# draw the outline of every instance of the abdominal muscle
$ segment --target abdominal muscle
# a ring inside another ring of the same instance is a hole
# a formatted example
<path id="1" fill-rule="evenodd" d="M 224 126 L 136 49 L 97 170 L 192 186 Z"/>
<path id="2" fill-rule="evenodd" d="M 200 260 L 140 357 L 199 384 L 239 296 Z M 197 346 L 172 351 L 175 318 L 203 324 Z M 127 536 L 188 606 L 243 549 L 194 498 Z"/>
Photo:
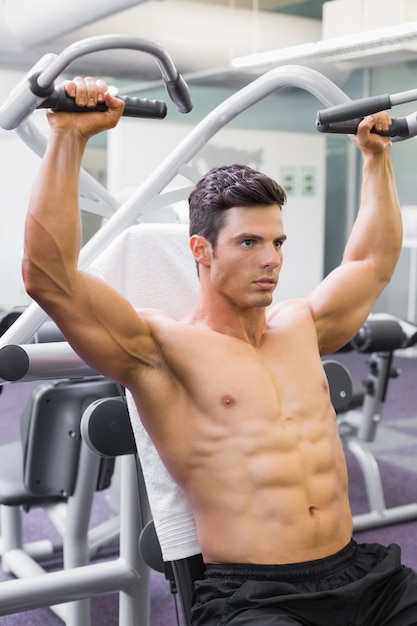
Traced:
<path id="1" fill-rule="evenodd" d="M 280 320 L 280 327 L 264 334 L 261 345 L 256 348 L 238 339 L 198 328 L 185 329 L 186 337 L 178 351 L 178 333 L 165 333 L 160 341 L 165 347 L 165 357 L 181 382 L 184 393 L 169 394 L 170 402 L 156 431 L 153 422 L 149 421 L 151 435 L 165 465 L 185 492 L 195 517 L 199 542 L 204 560 L 213 563 L 238 563 L 283 564 L 320 559 L 335 553 L 348 544 L 352 534 L 352 518 L 348 501 L 346 464 L 334 410 L 331 404 L 327 380 L 318 354 L 316 332 L 309 315 L 303 310 Z M 146 413 L 141 406 L 140 414 L 146 421 Z M 218 358 L 227 353 L 228 359 Z"/>
<path id="2" fill-rule="evenodd" d="M 249 437 L 246 428 L 229 433 L 224 439 L 213 442 L 198 450 L 194 465 L 184 486 L 194 512 L 201 549 L 206 562 L 281 564 L 307 561 L 326 557 L 343 548 L 351 539 L 352 521 L 347 494 L 347 482 L 345 461 L 332 408 L 330 408 L 325 418 L 279 420 L 275 425 L 253 427 Z"/>

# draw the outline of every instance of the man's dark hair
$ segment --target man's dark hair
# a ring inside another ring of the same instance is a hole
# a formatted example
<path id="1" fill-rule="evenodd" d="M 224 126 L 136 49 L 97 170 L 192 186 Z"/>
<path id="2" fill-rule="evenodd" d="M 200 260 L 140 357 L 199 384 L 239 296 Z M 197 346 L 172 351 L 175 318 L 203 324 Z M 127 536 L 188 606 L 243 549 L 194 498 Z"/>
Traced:
<path id="1" fill-rule="evenodd" d="M 216 247 L 219 232 L 224 224 L 227 209 L 234 207 L 266 206 L 276 204 L 282 207 L 286 200 L 285 192 L 278 183 L 269 177 L 245 165 L 234 164 L 213 168 L 204 176 L 199 181 L 189 197 L 189 228 L 190 236 L 197 234 L 204 236 L 210 243 L 214 251 Z"/>

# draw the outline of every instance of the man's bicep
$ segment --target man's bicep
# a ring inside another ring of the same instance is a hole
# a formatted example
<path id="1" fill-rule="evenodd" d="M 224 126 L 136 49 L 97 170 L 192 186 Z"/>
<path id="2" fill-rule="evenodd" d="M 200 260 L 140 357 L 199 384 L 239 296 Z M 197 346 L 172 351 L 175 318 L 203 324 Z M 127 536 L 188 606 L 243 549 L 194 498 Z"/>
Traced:
<path id="1" fill-rule="evenodd" d="M 157 360 L 159 352 L 151 333 L 150 326 L 144 318 L 140 316 L 126 299 L 105 282 L 89 274 L 79 273 L 70 298 L 60 298 L 49 303 L 44 307 L 61 330 L 67 340 L 80 357 L 91 367 L 100 373 L 116 379 L 125 384 L 139 363 L 151 365 Z"/>
<path id="2" fill-rule="evenodd" d="M 316 327 L 319 346 L 322 354 L 328 354 L 335 351 L 350 341 L 366 320 L 384 286 L 376 281 L 374 269 L 367 263 L 358 261 L 345 264 L 337 268 L 326 277 L 312 292 L 307 299 Z"/>

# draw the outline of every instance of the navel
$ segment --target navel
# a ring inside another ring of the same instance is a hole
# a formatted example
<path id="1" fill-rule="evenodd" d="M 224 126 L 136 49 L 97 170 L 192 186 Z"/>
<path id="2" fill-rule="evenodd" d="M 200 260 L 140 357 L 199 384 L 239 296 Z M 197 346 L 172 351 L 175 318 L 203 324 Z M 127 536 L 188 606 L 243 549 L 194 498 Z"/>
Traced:
<path id="1" fill-rule="evenodd" d="M 221 399 L 221 404 L 226 408 L 230 408 L 237 404 L 236 399 L 229 395 L 223 395 Z"/>

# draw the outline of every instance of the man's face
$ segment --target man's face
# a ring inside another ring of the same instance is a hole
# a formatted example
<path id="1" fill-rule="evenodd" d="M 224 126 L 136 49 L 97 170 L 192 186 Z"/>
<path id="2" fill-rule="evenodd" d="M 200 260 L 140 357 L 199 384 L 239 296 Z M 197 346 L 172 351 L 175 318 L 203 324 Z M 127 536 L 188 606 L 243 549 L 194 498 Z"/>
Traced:
<path id="1" fill-rule="evenodd" d="M 238 308 L 244 309 L 268 306 L 272 301 L 273 293 L 276 287 L 282 262 L 282 245 L 286 238 L 283 227 L 282 212 L 279 205 L 275 204 L 270 206 L 242 207 L 235 207 L 227 210 L 225 224 L 219 233 L 217 245 L 212 258 L 210 272 L 211 281 L 222 294 Z"/>

